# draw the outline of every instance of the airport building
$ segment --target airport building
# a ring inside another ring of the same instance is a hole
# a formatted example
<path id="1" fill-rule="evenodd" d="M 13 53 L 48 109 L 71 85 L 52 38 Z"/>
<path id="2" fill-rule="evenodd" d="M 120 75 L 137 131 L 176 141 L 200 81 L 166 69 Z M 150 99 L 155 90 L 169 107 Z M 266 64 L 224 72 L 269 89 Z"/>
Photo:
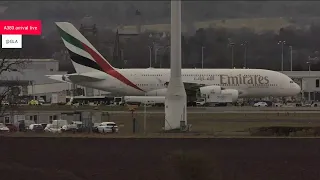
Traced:
<path id="1" fill-rule="evenodd" d="M 299 84 L 302 90 L 301 89 L 301 94 L 302 100 L 309 101 L 320 101 L 320 76 L 320 71 L 283 71 L 283 73 L 287 75 L 293 79 L 297 84 Z"/>

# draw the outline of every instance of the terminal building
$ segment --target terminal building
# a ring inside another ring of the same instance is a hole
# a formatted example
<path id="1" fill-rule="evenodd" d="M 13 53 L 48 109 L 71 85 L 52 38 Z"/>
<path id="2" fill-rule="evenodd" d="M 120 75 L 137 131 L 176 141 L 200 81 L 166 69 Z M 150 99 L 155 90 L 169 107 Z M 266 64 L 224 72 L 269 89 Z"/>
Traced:
<path id="1" fill-rule="evenodd" d="M 301 89 L 301 97 L 303 101 L 320 101 L 320 76 L 320 71 L 283 71 L 283 73 L 287 75 L 293 79 L 296 83 L 300 85 Z"/>

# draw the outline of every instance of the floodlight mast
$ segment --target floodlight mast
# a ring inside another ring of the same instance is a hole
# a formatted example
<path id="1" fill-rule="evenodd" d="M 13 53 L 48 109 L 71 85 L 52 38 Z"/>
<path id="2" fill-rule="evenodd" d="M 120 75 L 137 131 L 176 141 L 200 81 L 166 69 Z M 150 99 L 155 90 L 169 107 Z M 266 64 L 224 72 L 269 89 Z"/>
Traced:
<path id="1" fill-rule="evenodd" d="M 171 49 L 170 70 L 171 68 L 170 74 L 171 74 L 169 83 L 167 91 L 165 98 L 165 130 L 179 129 L 183 126 L 187 126 L 187 97 L 183 82 L 181 76 L 181 33 L 181 0 L 171 0 Z"/>

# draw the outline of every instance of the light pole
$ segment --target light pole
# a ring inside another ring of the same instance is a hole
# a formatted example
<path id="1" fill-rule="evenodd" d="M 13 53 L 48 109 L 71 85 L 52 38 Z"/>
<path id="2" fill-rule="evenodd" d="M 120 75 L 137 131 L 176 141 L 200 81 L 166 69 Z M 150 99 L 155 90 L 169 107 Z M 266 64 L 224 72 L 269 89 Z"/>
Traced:
<path id="1" fill-rule="evenodd" d="M 290 50 L 290 68 L 291 72 L 293 69 L 292 68 L 293 64 L 291 63 L 293 62 L 292 59 L 293 61 L 292 57 L 293 59 L 292 52 L 292 46 L 289 46 Z"/>
<path id="2" fill-rule="evenodd" d="M 247 47 L 248 43 L 249 42 L 245 41 L 240 45 L 243 46 L 244 46 L 244 68 L 247 68 Z"/>
<path id="3" fill-rule="evenodd" d="M 232 68 L 231 66 L 232 70 L 234 67 L 234 49 L 235 43 L 231 43 L 233 42 L 229 43 L 229 45 L 231 48 L 231 54 L 232 58 L 231 56 L 232 60 L 231 58 L 232 61 L 231 64 Z"/>
<path id="4" fill-rule="evenodd" d="M 311 73 L 311 62 L 309 61 L 305 63 L 309 64 L 308 65 L 309 77 L 310 79 Z M 308 101 L 312 100 L 311 99 L 311 93 L 309 90 L 308 95 Z"/>
<path id="5" fill-rule="evenodd" d="M 148 46 L 149 52 L 149 66 L 151 69 L 152 65 L 152 47 L 150 46 Z"/>
<path id="6" fill-rule="evenodd" d="M 159 47 L 155 48 L 155 62 L 157 62 L 157 58 L 158 54 L 157 52 L 160 50 L 164 50 L 164 51 L 171 46 L 166 46 L 164 47 Z M 162 66 L 162 61 L 160 58 L 160 69 Z"/>
<path id="7" fill-rule="evenodd" d="M 203 69 L 204 55 L 204 51 L 205 47 L 203 45 L 201 48 L 201 55 L 202 65 L 202 69 Z"/>
<path id="8" fill-rule="evenodd" d="M 311 62 L 307 61 L 309 62 L 305 62 L 308 64 L 308 68 L 309 74 L 310 76 L 311 66 Z"/>
<path id="9" fill-rule="evenodd" d="M 283 71 L 284 61 L 284 43 L 285 45 L 286 41 L 278 41 L 278 44 L 281 45 L 281 52 L 282 50 L 281 57 L 281 71 Z"/>
<path id="10" fill-rule="evenodd" d="M 147 119 L 146 121 L 147 112 L 146 99 L 144 102 L 144 134 L 146 134 L 146 132 L 147 126 L 146 128 Z M 146 97 L 146 92 L 145 95 Z"/>

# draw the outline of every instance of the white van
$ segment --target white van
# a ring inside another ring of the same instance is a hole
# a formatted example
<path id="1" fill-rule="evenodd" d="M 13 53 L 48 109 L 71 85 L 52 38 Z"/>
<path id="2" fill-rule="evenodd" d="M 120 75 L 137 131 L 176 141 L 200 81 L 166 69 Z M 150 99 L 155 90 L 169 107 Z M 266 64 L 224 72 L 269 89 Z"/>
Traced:
<path id="1" fill-rule="evenodd" d="M 52 124 L 53 127 L 57 128 L 61 128 L 66 125 L 68 125 L 68 124 L 67 120 L 53 120 L 51 124 Z"/>
<path id="2" fill-rule="evenodd" d="M 52 124 L 47 124 L 46 128 L 44 129 L 46 132 L 61 133 L 61 131 L 62 127 L 68 124 L 67 120 L 54 120 L 53 119 Z"/>

